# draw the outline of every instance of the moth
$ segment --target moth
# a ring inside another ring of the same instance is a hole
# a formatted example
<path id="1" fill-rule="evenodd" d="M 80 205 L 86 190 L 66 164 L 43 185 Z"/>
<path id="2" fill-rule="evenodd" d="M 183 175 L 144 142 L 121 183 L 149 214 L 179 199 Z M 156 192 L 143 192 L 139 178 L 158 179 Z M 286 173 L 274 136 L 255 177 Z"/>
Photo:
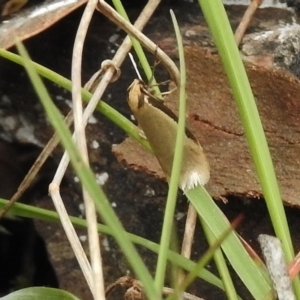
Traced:
<path id="1" fill-rule="evenodd" d="M 154 96 L 148 91 L 145 83 L 141 80 L 135 79 L 128 89 L 128 102 L 132 112 L 153 150 L 154 154 L 166 176 L 168 180 L 171 174 L 175 148 L 178 120 L 177 116 L 166 106 L 162 102 L 162 101 Z M 179 182 L 180 188 L 184 191 L 190 190 L 199 185 L 205 185 L 208 181 L 210 177 L 210 167 L 202 148 L 200 144 L 190 131 L 186 127 L 183 148 L 183 158 Z"/>

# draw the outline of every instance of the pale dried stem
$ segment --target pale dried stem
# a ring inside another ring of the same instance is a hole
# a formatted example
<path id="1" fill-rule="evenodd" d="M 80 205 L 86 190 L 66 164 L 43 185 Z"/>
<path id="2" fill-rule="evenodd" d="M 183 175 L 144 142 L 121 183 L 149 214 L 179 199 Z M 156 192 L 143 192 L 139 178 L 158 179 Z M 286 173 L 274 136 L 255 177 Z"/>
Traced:
<path id="1" fill-rule="evenodd" d="M 235 40 L 238 46 L 239 46 L 244 36 L 247 29 L 254 14 L 257 9 L 261 4 L 264 1 L 262 0 L 252 0 L 243 16 L 243 17 L 238 27 L 235 32 Z"/>
<path id="2" fill-rule="evenodd" d="M 188 211 L 185 226 L 184 234 L 181 251 L 181 255 L 184 257 L 189 259 L 191 255 L 192 246 L 194 238 L 194 234 L 196 225 L 197 217 L 197 212 L 194 206 L 190 203 L 189 204 Z M 182 270 L 180 270 L 178 282 L 180 284 L 184 281 L 185 277 L 185 272 Z"/>
<path id="3" fill-rule="evenodd" d="M 202 298 L 200 298 L 196 296 L 186 292 L 183 292 L 182 295 L 182 299 L 185 300 L 205 300 Z M 175 290 L 171 288 L 167 287 L 163 287 L 163 294 L 166 295 L 170 295 L 174 294 Z"/>
<path id="4" fill-rule="evenodd" d="M 89 167 L 89 162 L 86 137 L 85 132 L 85 125 L 83 121 L 83 107 L 81 93 L 81 80 L 82 58 L 84 43 L 89 25 L 97 4 L 98 0 L 89 0 L 86 6 L 83 14 L 76 34 L 73 51 L 71 76 L 72 80 L 72 96 L 73 106 L 75 138 L 78 150 L 85 164 Z M 93 286 L 92 292 L 95 300 L 105 300 L 105 291 L 103 273 L 101 251 L 99 239 L 99 235 L 97 225 L 97 215 L 95 205 L 93 200 L 83 186 L 83 196 L 85 207 L 85 212 L 87 223 L 87 227 L 89 247 L 91 264 L 92 268 Z"/>
<path id="5" fill-rule="evenodd" d="M 103 76 L 101 81 L 97 87 L 85 110 L 83 116 L 83 120 L 85 126 L 90 116 L 91 116 L 110 81 L 113 76 L 115 69 L 109 67 Z M 160 0 L 152 0 L 154 1 L 149 1 L 137 20 L 134 26 L 138 29 L 142 29 L 145 25 L 151 16 L 150 11 L 154 12 L 155 9 L 160 2 Z M 115 56 L 111 62 L 116 66 L 120 66 L 124 60 L 130 50 L 131 46 L 131 42 L 129 37 L 127 36 L 124 40 L 122 44 L 119 48 Z M 53 180 L 59 185 L 64 175 L 69 162 L 69 158 L 66 152 L 65 152 L 61 160 Z"/>
<path id="6" fill-rule="evenodd" d="M 171 77 L 177 86 L 179 85 L 180 81 L 180 77 L 178 69 L 174 62 L 172 61 L 166 53 L 159 48 L 136 27 L 127 21 L 110 6 L 103 0 L 99 0 L 98 9 L 108 18 L 126 32 L 130 35 L 137 39 L 143 46 L 151 52 L 156 55 L 156 56 L 164 65 L 168 71 Z"/>
<path id="7" fill-rule="evenodd" d="M 92 291 L 93 287 L 93 283 L 92 272 L 91 267 L 83 249 L 79 239 L 66 211 L 64 204 L 61 198 L 58 185 L 52 182 L 49 186 L 49 193 L 54 203 L 56 210 L 60 217 L 61 222 L 67 237 L 71 245 L 80 267 L 82 271 L 90 289 Z"/>
<path id="8" fill-rule="evenodd" d="M 37 158 L 32 166 L 20 184 L 16 192 L 9 201 L 3 208 L 0 212 L 0 220 L 2 219 L 7 212 L 13 205 L 16 201 L 17 202 L 20 198 L 33 182 L 41 168 L 59 142 L 59 138 L 57 134 L 54 134 Z M 66 123 L 68 127 L 73 121 L 73 115 L 72 110 L 65 118 L 65 123 Z"/>
<path id="9" fill-rule="evenodd" d="M 53 150 L 59 142 L 58 135 L 54 134 L 42 151 L 29 171 L 19 186 L 17 192 L 13 196 L 8 204 L 1 210 L 0 215 L 0 219 L 2 218 L 14 203 L 20 199 L 20 198 L 30 185 L 32 181 L 35 177 L 41 168 L 44 163 L 51 154 Z M 154 1 L 150 1 L 143 11 L 135 24 L 135 28 L 142 30 L 145 25 L 160 2 L 160 0 L 156 0 Z M 129 52 L 131 45 L 130 38 L 127 36 L 119 50 L 123 50 L 117 52 L 113 61 L 116 66 L 120 66 L 126 56 L 126 53 Z M 66 116 L 65 121 L 68 126 L 73 123 L 73 115 L 72 111 Z M 99 93 L 97 97 L 93 97 L 96 101 L 96 105 L 92 105 L 88 111 L 93 111 L 98 102 L 98 100 L 101 96 L 100 97 Z"/>
<path id="10" fill-rule="evenodd" d="M 81 119 L 83 129 L 86 125 L 88 120 L 98 103 L 102 95 L 114 74 L 115 68 L 112 67 L 107 69 L 99 85 L 96 89 L 94 94 L 84 112 L 82 120 Z M 53 194 L 51 188 L 55 187 L 55 188 L 59 194 L 58 188 L 64 175 L 66 170 L 69 163 L 69 158 L 67 152 L 65 152 L 61 160 L 55 175 L 49 189 L 50 193 L 52 197 L 53 201 L 61 201 L 54 204 L 57 207 L 63 206 L 62 200 L 60 196 L 59 197 Z M 161 0 L 152 0 L 154 1 L 149 1 L 144 10 L 143 10 L 136 23 L 136 28 L 142 29 L 145 25 Z M 127 54 L 131 47 L 131 43 L 130 38 L 126 37 L 123 43 L 117 52 L 113 61 L 116 66 L 120 66 L 124 60 Z M 79 261 L 81 268 L 84 268 L 83 271 L 85 277 L 89 284 L 89 287 L 92 288 L 91 281 L 91 274 L 86 270 L 91 269 L 89 265 L 87 266 L 84 264 L 88 263 L 87 259 L 76 255 L 76 256 Z M 77 244 L 78 236 L 69 238 L 70 243 L 75 253 L 82 253 L 78 248 L 82 249 L 81 243 Z M 70 219 L 65 209 L 64 210 L 60 209 L 58 212 L 61 219 Z M 63 225 L 65 230 L 66 230 L 65 226 L 68 226 L 68 232 L 71 231 L 70 227 L 74 230 L 71 222 L 64 222 Z M 73 136 L 74 140 L 75 138 L 74 134 Z"/>
<path id="11" fill-rule="evenodd" d="M 114 74 L 115 68 L 112 67 L 107 69 L 102 78 L 87 106 L 84 112 L 83 117 L 84 126 L 86 126 L 88 120 L 94 111 L 96 107 L 106 88 Z M 148 2 L 144 9 L 141 13 L 134 25 L 137 30 L 142 30 L 150 18 L 153 13 L 160 2 L 160 0 L 154 0 Z M 124 40 L 122 44 L 119 48 L 114 57 L 111 63 L 117 67 L 118 67 L 122 64 L 132 46 L 130 38 L 127 36 Z M 68 155 L 65 153 L 61 160 L 59 166 L 55 175 L 54 180 L 59 185 L 63 177 L 66 169 L 68 165 L 69 161 Z"/>

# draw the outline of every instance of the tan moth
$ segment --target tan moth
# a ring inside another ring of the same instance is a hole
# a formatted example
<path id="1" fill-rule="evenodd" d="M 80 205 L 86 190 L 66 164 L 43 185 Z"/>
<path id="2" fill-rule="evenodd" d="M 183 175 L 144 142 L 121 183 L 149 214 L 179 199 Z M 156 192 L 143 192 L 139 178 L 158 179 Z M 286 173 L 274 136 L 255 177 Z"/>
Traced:
<path id="1" fill-rule="evenodd" d="M 139 125 L 143 131 L 145 136 L 150 144 L 157 159 L 168 180 L 171 174 L 177 133 L 177 116 L 157 98 L 148 92 L 146 84 L 141 79 L 135 79 L 128 89 L 128 103 Z M 187 128 L 185 132 L 183 151 L 183 158 L 179 182 L 180 188 L 184 191 L 190 190 L 199 185 L 204 185 L 208 182 L 210 175 L 210 168 L 206 157 L 200 144 Z"/>

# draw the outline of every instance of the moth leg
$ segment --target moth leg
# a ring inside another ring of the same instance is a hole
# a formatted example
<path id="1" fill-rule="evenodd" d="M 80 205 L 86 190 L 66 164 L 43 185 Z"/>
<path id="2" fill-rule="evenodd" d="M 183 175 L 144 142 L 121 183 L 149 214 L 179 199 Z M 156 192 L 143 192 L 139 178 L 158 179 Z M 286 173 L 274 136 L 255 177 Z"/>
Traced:
<path id="1" fill-rule="evenodd" d="M 144 132 L 140 127 L 138 131 L 140 137 L 146 140 L 147 140 L 147 138 Z"/>
<path id="2" fill-rule="evenodd" d="M 167 96 L 171 94 L 177 90 L 177 87 L 173 88 L 170 90 L 162 93 L 163 98 L 164 97 Z"/>

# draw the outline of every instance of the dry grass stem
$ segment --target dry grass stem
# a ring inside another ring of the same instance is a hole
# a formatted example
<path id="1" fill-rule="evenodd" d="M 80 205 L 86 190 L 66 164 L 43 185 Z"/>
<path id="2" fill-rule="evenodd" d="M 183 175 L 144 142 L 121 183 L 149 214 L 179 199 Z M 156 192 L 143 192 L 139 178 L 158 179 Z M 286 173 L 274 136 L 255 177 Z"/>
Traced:
<path id="1" fill-rule="evenodd" d="M 194 234 L 196 225 L 197 217 L 197 212 L 194 206 L 190 203 L 189 204 L 188 211 L 185 226 L 184 234 L 181 251 L 181 255 L 184 257 L 189 259 L 191 255 L 192 246 L 194 238 Z M 185 278 L 185 273 L 182 269 L 179 274 L 179 278 L 178 282 L 179 284 L 183 282 Z"/>
<path id="2" fill-rule="evenodd" d="M 65 231 L 67 237 L 70 242 L 72 248 L 82 271 L 86 280 L 91 291 L 93 290 L 93 283 L 92 272 L 91 267 L 75 230 L 70 220 L 60 195 L 59 186 L 52 182 L 49 186 L 49 192 L 54 203 L 56 210 L 59 214 L 62 225 Z"/>
<path id="3" fill-rule="evenodd" d="M 86 6 L 77 31 L 74 44 L 72 62 L 72 70 L 71 74 L 72 80 L 72 95 L 74 122 L 75 140 L 79 151 L 85 164 L 89 166 L 89 162 L 85 130 L 85 125 L 83 121 L 83 107 L 81 93 L 81 80 L 82 56 L 84 43 L 89 25 L 97 4 L 98 0 L 89 0 Z M 97 225 L 97 215 L 95 205 L 93 200 L 83 186 L 83 196 L 85 207 L 85 212 L 87 223 L 88 238 L 93 280 L 93 288 L 92 292 L 95 300 L 105 300 L 105 292 L 100 244 L 99 239 L 99 235 Z"/>
<path id="4" fill-rule="evenodd" d="M 77 109 L 77 122 L 80 121 L 81 126 L 79 129 L 84 131 L 84 129 L 90 116 L 91 116 L 95 109 L 107 86 L 111 81 L 115 73 L 116 67 L 121 65 L 131 47 L 131 41 L 127 36 L 123 43 L 116 53 L 115 57 L 112 61 L 113 65 L 107 69 L 102 78 L 86 108 L 83 115 L 78 113 L 78 106 Z M 59 208 L 64 205 L 60 196 L 58 188 L 64 175 L 70 159 L 65 151 L 49 189 L 52 198 L 57 208 Z M 142 12 L 136 23 L 136 26 L 142 29 L 149 19 L 160 1 L 154 0 L 155 1 L 150 1 Z M 84 262 L 88 259 L 84 258 L 80 258 L 80 265 L 84 272 L 85 277 L 89 284 L 89 287 L 92 288 L 90 281 L 91 275 L 88 273 L 88 269 Z M 83 255 L 81 251 L 78 251 L 77 247 L 79 247 L 76 241 L 79 237 L 72 237 L 72 239 L 70 234 L 68 237 L 73 249 L 77 253 L 76 257 L 79 259 L 78 254 Z M 61 219 L 69 219 L 65 209 L 59 209 L 58 212 Z M 68 226 L 68 231 L 75 231 L 70 221 L 68 222 L 64 222 L 63 227 Z M 73 80 L 73 86 L 80 88 L 81 86 L 81 80 L 78 85 L 74 84 L 81 78 Z M 81 68 L 76 67 L 74 72 L 80 72 Z M 72 91 L 76 95 L 76 88 Z M 74 134 L 73 138 L 78 138 Z M 80 90 L 77 93 L 80 94 Z M 81 96 L 80 98 L 80 104 L 81 102 Z M 92 291 L 94 292 L 94 287 Z M 52 192 L 55 191 L 55 194 Z M 75 111 L 75 104 L 74 109 Z"/>
<path id="5" fill-rule="evenodd" d="M 107 86 L 110 82 L 113 76 L 115 68 L 114 67 L 108 69 L 102 77 L 101 81 L 97 87 L 85 110 L 83 116 L 83 120 L 85 126 L 90 116 L 91 116 L 95 109 Z M 154 1 L 149 1 L 137 20 L 135 25 L 137 29 L 142 29 L 148 21 L 151 16 L 150 9 L 153 9 L 152 13 L 160 2 L 160 0 L 152 0 Z M 129 37 L 127 36 L 113 58 L 112 63 L 116 66 L 120 66 L 124 60 L 130 50 L 131 46 L 131 42 Z M 68 155 L 65 153 L 62 158 L 58 167 L 55 175 L 53 181 L 59 185 L 64 175 L 68 165 L 69 161 Z"/>
<path id="6" fill-rule="evenodd" d="M 257 9 L 261 4 L 264 1 L 262 0 L 251 0 L 251 2 L 248 7 L 238 27 L 235 32 L 235 39 L 238 46 L 239 46 L 244 36 L 245 32 L 247 29 L 254 14 Z"/>
<path id="7" fill-rule="evenodd" d="M 17 202 L 24 193 L 31 185 L 40 170 L 59 142 L 59 137 L 55 134 L 54 134 L 43 149 L 34 163 L 20 184 L 16 192 L 9 201 L 3 208 L 0 212 L 0 220 L 2 219 L 15 202 Z M 70 111 L 64 120 L 68 127 L 73 121 L 73 113 L 74 112 Z"/>
<path id="8" fill-rule="evenodd" d="M 174 62 L 154 43 L 133 25 L 127 21 L 119 14 L 109 5 L 103 0 L 99 0 L 98 9 L 109 19 L 130 35 L 137 39 L 144 47 L 154 54 L 156 54 L 157 58 L 162 62 L 168 71 L 171 77 L 178 87 L 180 81 L 180 77 L 178 69 Z"/>

